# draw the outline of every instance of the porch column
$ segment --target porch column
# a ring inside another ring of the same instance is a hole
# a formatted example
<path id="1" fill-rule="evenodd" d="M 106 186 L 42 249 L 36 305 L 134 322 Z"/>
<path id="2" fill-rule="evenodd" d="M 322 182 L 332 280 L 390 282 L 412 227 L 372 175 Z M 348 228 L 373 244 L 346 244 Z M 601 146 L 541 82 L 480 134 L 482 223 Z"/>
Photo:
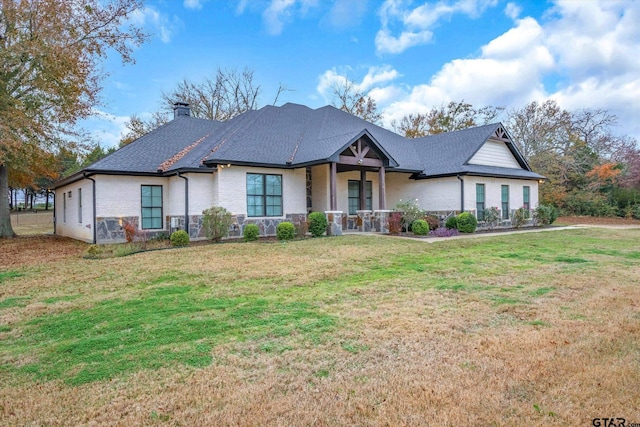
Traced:
<path id="1" fill-rule="evenodd" d="M 382 210 L 386 209 L 386 196 L 385 173 L 385 168 L 386 167 L 382 166 L 379 169 L 379 209 Z"/>
<path id="2" fill-rule="evenodd" d="M 360 174 L 360 186 L 359 191 L 360 189 L 359 196 L 359 209 L 361 210 L 365 210 L 367 209 L 366 202 L 366 171 L 361 169 Z"/>
<path id="3" fill-rule="evenodd" d="M 337 211 L 337 165 L 334 161 L 330 165 L 330 211 Z"/>

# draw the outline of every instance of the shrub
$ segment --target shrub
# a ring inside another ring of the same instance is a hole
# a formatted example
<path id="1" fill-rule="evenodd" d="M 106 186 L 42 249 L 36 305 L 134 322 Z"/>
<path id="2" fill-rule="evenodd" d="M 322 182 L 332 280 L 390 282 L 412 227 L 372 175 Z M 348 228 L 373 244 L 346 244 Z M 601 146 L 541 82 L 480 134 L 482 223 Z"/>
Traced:
<path id="1" fill-rule="evenodd" d="M 632 211 L 632 217 L 635 219 L 640 219 L 640 204 L 637 204 L 633 206 Z"/>
<path id="2" fill-rule="evenodd" d="M 429 231 L 429 226 L 427 222 L 422 219 L 418 219 L 413 222 L 412 226 L 412 230 L 414 234 L 419 235 L 427 235 Z"/>
<path id="3" fill-rule="evenodd" d="M 402 230 L 402 212 L 391 212 L 387 219 L 387 224 L 388 232 L 393 235 L 401 234 L 400 233 Z"/>
<path id="4" fill-rule="evenodd" d="M 295 234 L 296 238 L 302 239 L 305 238 L 308 230 L 308 223 L 307 221 L 303 221 L 298 223 L 294 223 L 295 230 Z"/>
<path id="5" fill-rule="evenodd" d="M 295 227 L 291 222 L 285 221 L 278 224 L 276 228 L 276 235 L 278 240 L 292 240 L 295 236 Z"/>
<path id="6" fill-rule="evenodd" d="M 559 214 L 557 208 L 551 205 L 540 205 L 534 210 L 533 217 L 534 221 L 534 225 L 543 226 L 549 225 L 553 223 L 557 218 Z"/>
<path id="7" fill-rule="evenodd" d="M 457 218 L 455 215 L 451 215 L 453 216 L 448 217 L 445 223 L 446 230 L 447 229 L 457 229 Z"/>
<path id="8" fill-rule="evenodd" d="M 259 229 L 258 225 L 254 224 L 247 224 L 244 228 L 243 235 L 245 243 L 246 242 L 254 241 L 258 239 L 259 235 Z"/>
<path id="9" fill-rule="evenodd" d="M 485 223 L 490 230 L 494 228 L 498 225 L 500 218 L 500 213 L 497 207 L 491 207 L 483 210 L 483 219 Z"/>
<path id="10" fill-rule="evenodd" d="M 207 238 L 211 239 L 215 241 L 219 241 L 224 237 L 228 237 L 229 229 L 233 223 L 233 218 L 231 213 L 223 207 L 213 207 L 203 211 L 203 226 Z"/>
<path id="11" fill-rule="evenodd" d="M 188 233 L 184 230 L 178 230 L 174 232 L 173 232 L 170 237 L 171 245 L 177 247 L 179 247 L 188 246 L 190 239 Z"/>
<path id="12" fill-rule="evenodd" d="M 466 233 L 472 233 L 476 231 L 477 225 L 477 220 L 474 215 L 473 215 L 468 212 L 461 212 L 457 217 L 457 228 L 459 232 Z"/>
<path id="13" fill-rule="evenodd" d="M 311 212 L 308 217 L 308 228 L 313 237 L 319 237 L 323 235 L 326 231 L 328 224 L 327 218 L 324 213 L 320 212 Z"/>
<path id="14" fill-rule="evenodd" d="M 396 205 L 396 210 L 402 213 L 402 226 L 406 231 L 410 231 L 412 225 L 414 221 L 421 218 L 425 216 L 425 211 L 420 208 L 418 203 L 418 199 L 413 200 L 401 201 Z"/>
<path id="15" fill-rule="evenodd" d="M 94 259 L 100 258 L 103 254 L 103 250 L 101 246 L 95 244 L 91 244 L 86 250 L 85 254 L 85 258 L 89 258 Z"/>
<path id="16" fill-rule="evenodd" d="M 526 209 L 522 207 L 515 211 L 512 220 L 512 224 L 515 228 L 519 228 L 527 223 L 528 220 L 530 215 L 529 214 L 529 210 Z"/>
<path id="17" fill-rule="evenodd" d="M 136 229 L 135 225 L 129 222 L 125 221 L 122 226 L 124 231 L 125 238 L 127 242 L 127 243 L 131 243 L 134 241 L 136 234 Z"/>
<path id="18" fill-rule="evenodd" d="M 436 216 L 432 215 L 428 215 L 424 217 L 424 219 L 428 225 L 430 230 L 434 230 L 438 228 L 439 228 L 439 220 Z"/>

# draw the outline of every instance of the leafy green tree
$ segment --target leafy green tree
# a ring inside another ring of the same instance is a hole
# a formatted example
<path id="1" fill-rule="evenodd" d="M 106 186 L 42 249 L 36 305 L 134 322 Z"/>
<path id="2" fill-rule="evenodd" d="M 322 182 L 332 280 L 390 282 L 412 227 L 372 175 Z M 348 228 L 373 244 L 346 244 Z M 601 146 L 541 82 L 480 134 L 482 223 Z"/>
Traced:
<path id="1" fill-rule="evenodd" d="M 28 168 L 35 162 L 28 154 L 38 148 L 45 153 L 53 153 L 56 146 L 65 145 L 78 134 L 77 127 L 78 120 L 90 116 L 98 103 L 103 73 L 99 63 L 111 50 L 118 52 L 124 62 L 133 62 L 132 53 L 134 48 L 142 43 L 146 37 L 130 20 L 131 15 L 142 6 L 139 0 L 2 0 L 0 4 L 0 118 L 0 194 L 7 194 L 9 169 Z M 10 221 L 8 199 L 0 196 L 0 237 L 14 236 Z"/>

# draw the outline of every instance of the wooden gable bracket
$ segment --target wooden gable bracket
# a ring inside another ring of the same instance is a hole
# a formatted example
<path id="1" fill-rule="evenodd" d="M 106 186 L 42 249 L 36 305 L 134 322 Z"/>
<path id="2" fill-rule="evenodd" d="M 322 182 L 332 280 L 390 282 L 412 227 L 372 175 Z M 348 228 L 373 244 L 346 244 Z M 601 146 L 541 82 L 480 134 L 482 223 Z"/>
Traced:
<path id="1" fill-rule="evenodd" d="M 506 142 L 511 142 L 504 128 L 500 126 L 496 130 L 493 135 L 493 137 L 501 141 Z"/>

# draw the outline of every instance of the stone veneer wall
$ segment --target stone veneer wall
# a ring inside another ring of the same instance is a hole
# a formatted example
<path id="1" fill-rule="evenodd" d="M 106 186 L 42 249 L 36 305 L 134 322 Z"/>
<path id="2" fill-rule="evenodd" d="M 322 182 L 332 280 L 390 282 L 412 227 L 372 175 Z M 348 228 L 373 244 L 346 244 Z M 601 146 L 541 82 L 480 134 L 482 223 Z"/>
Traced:
<path id="1" fill-rule="evenodd" d="M 391 210 L 358 210 L 356 215 L 344 215 L 342 218 L 342 226 L 344 230 L 366 232 L 380 232 L 384 233 L 388 232 L 387 218 Z"/>
<path id="2" fill-rule="evenodd" d="M 306 223 L 307 219 L 307 213 L 301 213 L 299 214 L 286 214 L 284 219 L 277 217 L 272 218 L 268 217 L 261 217 L 257 218 L 253 217 L 248 217 L 242 214 L 234 216 L 234 223 L 230 229 L 229 233 L 229 237 L 243 237 L 244 229 L 247 224 L 254 224 L 258 225 L 260 236 L 276 236 L 276 226 L 282 222 L 290 222 L 294 224 L 294 226 L 298 227 L 302 224 Z"/>
<path id="3" fill-rule="evenodd" d="M 139 218 L 136 216 L 132 217 L 96 217 L 96 237 L 97 243 L 118 243 L 126 241 L 123 224 L 127 222 L 132 223 L 137 229 L 139 225 Z"/>
<path id="4" fill-rule="evenodd" d="M 343 211 L 324 211 L 327 218 L 328 224 L 326 233 L 328 236 L 333 235 L 342 235 L 343 225 Z"/>

